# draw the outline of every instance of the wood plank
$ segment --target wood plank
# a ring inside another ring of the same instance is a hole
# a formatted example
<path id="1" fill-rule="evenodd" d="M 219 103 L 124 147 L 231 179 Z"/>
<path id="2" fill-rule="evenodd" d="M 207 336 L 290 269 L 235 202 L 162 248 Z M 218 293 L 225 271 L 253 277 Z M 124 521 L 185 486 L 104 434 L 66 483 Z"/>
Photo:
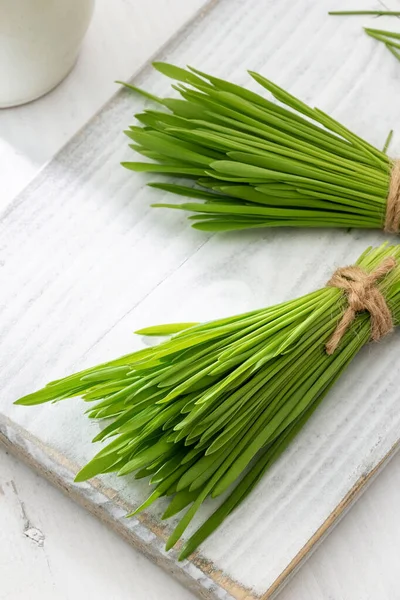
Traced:
<path id="1" fill-rule="evenodd" d="M 7 444 L 130 539 L 137 546 L 204 598 L 270 599 L 391 454 L 400 439 L 399 368 L 396 358 L 397 333 L 378 345 L 367 347 L 359 356 L 301 434 L 245 502 L 188 562 L 177 563 L 175 551 L 166 555 L 161 546 L 174 523 L 159 524 L 162 503 L 137 519 L 124 520 L 124 509 L 136 506 L 146 494 L 146 483 L 112 477 L 78 486 L 72 483 L 73 474 L 94 452 L 90 442 L 98 427 L 84 417 L 80 400 L 30 409 L 12 406 L 12 400 L 53 378 L 140 347 L 146 341 L 132 337 L 132 330 L 159 322 L 209 319 L 285 300 L 323 285 L 336 265 L 351 263 L 367 245 L 381 243 L 386 237 L 377 231 L 262 231 L 210 236 L 189 229 L 184 215 L 149 208 L 150 202 L 163 200 L 160 192 L 144 187 L 148 177 L 125 172 L 117 163 L 131 156 L 121 131 L 131 122 L 133 113 L 143 108 L 142 100 L 122 91 L 81 132 L 2 215 L 0 229 L 2 309 L 0 347 L 2 437 Z M 263 73 L 313 105 L 319 106 L 379 146 L 398 119 L 398 63 L 365 37 L 356 20 L 328 18 L 324 6 L 310 1 L 221 0 L 186 30 L 159 57 L 180 64 L 188 63 L 256 89 L 244 70 L 249 67 Z M 167 93 L 169 82 L 147 67 L 134 80 L 154 94 Z M 199 514 L 201 520 L 216 504 L 210 501 Z M 392 146 L 399 151 L 399 135 Z"/>

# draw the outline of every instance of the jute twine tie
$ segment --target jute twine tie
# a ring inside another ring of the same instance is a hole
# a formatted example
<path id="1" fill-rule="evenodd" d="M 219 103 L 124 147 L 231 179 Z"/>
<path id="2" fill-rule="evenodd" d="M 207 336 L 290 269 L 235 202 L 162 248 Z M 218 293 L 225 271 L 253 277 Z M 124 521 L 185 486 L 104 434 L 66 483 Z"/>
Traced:
<path id="1" fill-rule="evenodd" d="M 384 227 L 384 231 L 388 233 L 399 233 L 400 229 L 400 159 L 393 160 L 389 189 L 387 201 L 386 213 Z"/>
<path id="2" fill-rule="evenodd" d="M 392 256 L 383 260 L 381 264 L 373 271 L 368 273 L 358 265 L 338 268 L 326 285 L 339 288 L 345 291 L 347 296 L 348 306 L 326 346 L 326 352 L 330 355 L 334 353 L 345 333 L 354 320 L 358 312 L 369 311 L 371 320 L 371 339 L 377 341 L 393 330 L 393 322 L 391 313 L 384 297 L 376 285 L 377 281 L 392 270 L 396 265 L 396 261 Z"/>

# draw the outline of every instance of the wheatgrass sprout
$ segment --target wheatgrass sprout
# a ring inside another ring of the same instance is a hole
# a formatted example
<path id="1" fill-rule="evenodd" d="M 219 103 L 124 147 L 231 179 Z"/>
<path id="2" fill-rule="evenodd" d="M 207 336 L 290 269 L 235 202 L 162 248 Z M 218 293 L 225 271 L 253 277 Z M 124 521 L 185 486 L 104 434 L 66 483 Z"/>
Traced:
<path id="1" fill-rule="evenodd" d="M 389 51 L 400 61 L 400 54 L 399 50 L 400 46 L 399 42 L 400 40 L 400 33 L 370 28 L 364 28 L 365 32 L 371 37 L 375 38 L 375 39 L 384 43 Z M 330 11 L 328 14 L 332 16 L 360 16 L 365 15 L 378 17 L 383 16 L 389 16 L 400 17 L 400 11 L 386 11 L 366 10 L 356 11 Z"/>
<path id="2" fill-rule="evenodd" d="M 181 519 L 167 541 L 167 550 L 175 545 L 206 498 L 215 498 L 228 491 L 228 496 L 216 510 L 184 544 L 180 553 L 181 560 L 192 553 L 247 496 L 273 462 L 279 457 L 303 426 L 358 351 L 370 340 L 371 318 L 368 312 L 358 313 L 331 354 L 325 348 L 349 306 L 346 294 L 340 288 L 329 286 L 275 306 L 201 324 L 166 325 L 142 330 L 139 334 L 171 336 L 164 342 L 53 382 L 42 389 L 15 402 L 28 406 L 80 396 L 89 404 L 88 417 L 107 421 L 93 442 L 106 441 L 107 445 L 77 474 L 76 481 L 81 481 L 106 473 L 115 473 L 122 476 L 134 472 L 137 478 L 148 478 L 152 493 L 132 514 L 137 514 L 162 496 L 171 499 L 163 519 L 182 513 Z M 400 246 L 383 246 L 367 249 L 356 263 L 369 274 L 389 259 L 395 266 L 375 284 L 383 295 L 395 324 L 400 321 Z"/>
<path id="3" fill-rule="evenodd" d="M 400 61 L 400 33 L 377 29 L 368 28 L 364 28 L 365 32 L 371 37 L 379 41 L 384 43 L 388 50 Z"/>
<path id="4" fill-rule="evenodd" d="M 378 16 L 393 16 L 400 17 L 400 11 L 391 11 L 369 10 L 355 10 L 353 11 L 332 11 L 328 12 L 329 15 L 336 16 L 359 16 L 363 15 L 380 17 Z"/>
<path id="5" fill-rule="evenodd" d="M 185 210 L 196 214 L 190 217 L 195 228 L 208 231 L 217 231 L 264 227 L 301 227 L 384 228 L 393 162 L 386 154 L 358 136 L 319 109 L 310 107 L 261 75 L 250 71 L 251 77 L 273 96 L 272 100 L 238 85 L 212 76 L 190 67 L 186 69 L 163 63 L 154 63 L 154 68 L 178 82 L 172 86 L 181 98 L 159 98 L 125 83 L 131 89 L 144 95 L 160 107 L 150 108 L 135 116 L 141 126 L 133 125 L 125 132 L 130 139 L 132 149 L 146 157 L 146 162 L 122 162 L 123 166 L 134 171 L 163 174 L 175 179 L 164 183 L 149 183 L 152 187 L 188 198 L 180 204 L 159 203 L 154 206 Z"/>

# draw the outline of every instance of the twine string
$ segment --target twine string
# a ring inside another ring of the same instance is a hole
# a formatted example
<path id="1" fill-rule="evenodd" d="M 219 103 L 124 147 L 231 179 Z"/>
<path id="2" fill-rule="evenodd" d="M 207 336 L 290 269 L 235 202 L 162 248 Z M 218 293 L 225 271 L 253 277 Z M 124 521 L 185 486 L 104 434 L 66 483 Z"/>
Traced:
<path id="1" fill-rule="evenodd" d="M 393 321 L 391 313 L 384 297 L 376 284 L 381 278 L 387 274 L 397 265 L 394 257 L 388 257 L 373 271 L 368 273 L 358 265 L 338 268 L 327 283 L 327 286 L 343 289 L 347 296 L 348 306 L 326 346 L 326 352 L 330 355 L 334 353 L 347 330 L 359 312 L 369 311 L 371 320 L 371 339 L 377 341 L 393 330 Z"/>
<path id="2" fill-rule="evenodd" d="M 386 213 L 384 227 L 384 231 L 388 233 L 399 233 L 400 229 L 400 159 L 393 160 L 393 162 L 390 180 L 388 197 L 387 200 Z"/>

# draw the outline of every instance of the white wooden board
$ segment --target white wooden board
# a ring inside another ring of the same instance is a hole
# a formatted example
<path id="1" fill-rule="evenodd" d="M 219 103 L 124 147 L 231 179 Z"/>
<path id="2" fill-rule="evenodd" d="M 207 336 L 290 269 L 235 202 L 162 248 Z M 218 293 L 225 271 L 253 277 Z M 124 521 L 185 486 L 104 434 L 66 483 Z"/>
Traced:
<path id="1" fill-rule="evenodd" d="M 145 187 L 146 177 L 125 171 L 117 164 L 131 155 L 121 131 L 143 105 L 142 100 L 124 92 L 115 97 L 16 200 L 0 219 L 0 287 L 1 291 L 0 342 L 0 429 L 2 442 L 50 478 L 204 598 L 269 599 L 352 502 L 396 448 L 400 434 L 400 401 L 396 394 L 400 381 L 397 353 L 398 334 L 363 351 L 297 439 L 247 500 L 188 562 L 176 563 L 174 551 L 166 555 L 162 546 L 173 524 L 159 522 L 162 504 L 137 519 L 125 520 L 124 512 L 138 504 L 147 492 L 147 484 L 111 476 L 82 485 L 73 484 L 73 475 L 95 452 L 90 442 L 98 426 L 87 421 L 80 400 L 29 409 L 12 406 L 13 400 L 57 377 L 142 346 L 147 341 L 133 338 L 132 330 L 158 322 L 210 319 L 285 300 L 323 285 L 335 266 L 351 262 L 367 245 L 384 241 L 383 233 L 358 231 L 258 231 L 212 236 L 191 230 L 183 214 L 149 209 L 150 203 L 163 197 L 160 192 Z M 181 65 L 187 63 L 257 89 L 246 74 L 246 67 L 259 71 L 312 104 L 319 106 L 379 146 L 399 119 L 400 66 L 383 47 L 366 38 L 356 20 L 327 18 L 325 5 L 308 0 L 222 0 L 211 7 L 158 57 Z M 134 81 L 155 94 L 167 93 L 170 82 L 146 67 Z M 395 135 L 392 153 L 400 150 L 400 137 Z M 211 501 L 200 515 L 200 519 L 216 507 Z"/>

